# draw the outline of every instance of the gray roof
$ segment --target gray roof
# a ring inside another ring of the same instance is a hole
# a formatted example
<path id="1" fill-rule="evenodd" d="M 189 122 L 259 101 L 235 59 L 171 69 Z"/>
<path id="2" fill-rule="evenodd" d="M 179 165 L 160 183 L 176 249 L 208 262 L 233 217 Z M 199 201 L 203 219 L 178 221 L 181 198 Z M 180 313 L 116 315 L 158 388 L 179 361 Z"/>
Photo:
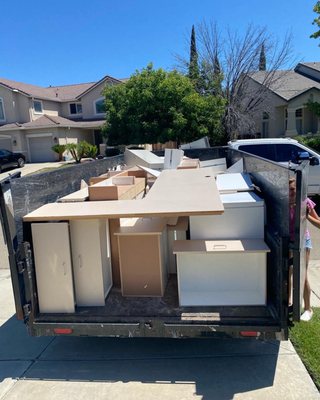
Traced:
<path id="1" fill-rule="evenodd" d="M 3 131 L 15 129 L 32 129 L 49 127 L 60 127 L 88 128 L 92 129 L 95 128 L 101 128 L 105 121 L 105 120 L 76 121 L 71 120 L 58 116 L 52 116 L 44 115 L 39 118 L 33 121 L 25 123 L 18 124 L 18 123 L 11 124 L 7 124 L 0 127 L 0 131 Z"/>
<path id="2" fill-rule="evenodd" d="M 274 72 L 274 75 L 272 79 L 272 83 L 270 84 L 269 89 L 287 101 L 313 88 L 320 89 L 320 83 L 314 80 L 300 74 L 292 70 L 288 70 L 284 71 L 279 70 Z M 250 77 L 254 80 L 262 84 L 264 83 L 270 73 L 269 71 L 259 71 L 251 74 Z M 319 65 L 320 69 L 320 63 L 314 63 Z"/>
<path id="3" fill-rule="evenodd" d="M 105 82 L 120 83 L 122 82 L 118 80 L 109 76 L 106 76 L 97 82 L 93 82 L 76 84 L 71 85 L 43 87 L 25 83 L 15 81 L 4 78 L 0 78 L 0 84 L 6 87 L 11 90 L 17 90 L 22 93 L 28 96 L 40 99 L 45 99 L 60 102 L 76 100 L 99 84 Z"/>
<path id="4" fill-rule="evenodd" d="M 320 70 L 320 62 L 310 62 L 302 63 L 302 62 L 298 64 L 298 66 L 300 65 L 305 66 L 309 68 L 319 72 Z"/>

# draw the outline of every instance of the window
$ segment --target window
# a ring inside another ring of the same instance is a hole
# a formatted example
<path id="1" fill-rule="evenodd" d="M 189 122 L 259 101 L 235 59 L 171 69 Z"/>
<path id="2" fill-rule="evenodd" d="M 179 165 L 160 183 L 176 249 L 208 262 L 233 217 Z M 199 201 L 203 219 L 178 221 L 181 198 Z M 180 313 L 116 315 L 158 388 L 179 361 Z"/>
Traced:
<path id="1" fill-rule="evenodd" d="M 299 153 L 306 152 L 308 152 L 298 146 L 291 144 L 278 144 L 276 147 L 276 161 L 279 162 L 286 162 L 291 161 L 296 162 L 298 158 Z M 313 156 L 309 152 L 309 157 Z"/>
<path id="2" fill-rule="evenodd" d="M 42 103 L 42 102 L 38 100 L 34 100 L 33 103 L 34 114 L 35 113 L 41 113 L 43 112 Z"/>
<path id="3" fill-rule="evenodd" d="M 296 129 L 298 133 L 298 134 L 302 134 L 303 130 L 303 110 L 302 108 L 295 110 L 296 125 Z"/>
<path id="4" fill-rule="evenodd" d="M 256 145 L 243 145 L 239 146 L 239 150 L 253 154 L 260 157 L 265 158 L 274 162 L 276 157 L 275 152 L 275 146 L 272 144 L 258 144 Z"/>
<path id="5" fill-rule="evenodd" d="M 1 97 L 0 99 L 0 121 L 5 121 L 4 105 L 3 99 Z"/>
<path id="6" fill-rule="evenodd" d="M 73 115 L 82 114 L 82 104 L 80 103 L 71 103 L 69 104 L 70 110 L 70 114 Z"/>
<path id="7" fill-rule="evenodd" d="M 263 112 L 262 121 L 262 137 L 264 138 L 269 136 L 269 114 L 267 112 Z"/>
<path id="8" fill-rule="evenodd" d="M 104 100 L 105 99 L 101 98 L 97 100 L 96 100 L 94 104 L 94 106 L 95 114 L 105 114 L 106 111 L 105 106 Z"/>

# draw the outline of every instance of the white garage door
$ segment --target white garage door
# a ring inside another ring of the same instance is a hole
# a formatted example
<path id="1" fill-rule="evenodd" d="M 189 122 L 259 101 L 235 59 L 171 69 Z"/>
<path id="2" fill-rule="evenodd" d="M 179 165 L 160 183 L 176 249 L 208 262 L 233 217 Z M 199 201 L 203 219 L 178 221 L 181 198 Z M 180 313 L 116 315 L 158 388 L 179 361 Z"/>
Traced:
<path id="1" fill-rule="evenodd" d="M 8 138 L 0 137 L 0 148 L 3 149 L 9 150 L 11 151 L 12 149 L 11 138 Z"/>
<path id="2" fill-rule="evenodd" d="M 42 162 L 55 161 L 56 159 L 55 153 L 51 150 L 52 145 L 53 147 L 52 136 L 44 136 L 42 137 L 29 137 L 28 139 L 29 143 L 30 155 L 31 162 Z"/>

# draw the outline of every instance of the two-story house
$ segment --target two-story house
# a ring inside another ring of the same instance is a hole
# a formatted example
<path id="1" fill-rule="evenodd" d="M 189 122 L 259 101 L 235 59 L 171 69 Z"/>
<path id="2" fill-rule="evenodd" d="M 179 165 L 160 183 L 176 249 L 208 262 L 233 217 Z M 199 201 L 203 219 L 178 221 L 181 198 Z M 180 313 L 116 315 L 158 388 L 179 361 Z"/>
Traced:
<path id="1" fill-rule="evenodd" d="M 57 144 L 76 143 L 82 140 L 98 145 L 102 142 L 101 129 L 105 121 L 104 99 L 102 93 L 105 86 L 122 83 L 121 81 L 106 75 L 104 78 L 97 82 L 85 83 L 73 85 L 42 87 L 0 78 L 0 148 L 24 153 L 28 162 L 38 162 L 53 161 L 57 159 L 57 154 L 52 151 L 52 145 Z"/>
<path id="2" fill-rule="evenodd" d="M 316 102 L 320 102 L 320 62 L 312 62 L 308 63 L 300 63 L 292 70 L 282 70 L 274 71 L 270 84 L 270 71 L 260 71 L 252 73 L 249 79 L 246 91 L 247 98 L 254 97 L 259 91 L 263 93 L 264 100 L 259 107 L 259 110 L 254 113 L 253 117 L 256 137 L 283 137 L 287 136 L 292 137 L 301 134 L 316 133 L 320 133 L 320 122 L 318 116 L 307 107 L 308 101 Z M 246 136 L 246 132 L 239 132 L 241 136 Z M 265 82 L 269 82 L 268 86 Z"/>

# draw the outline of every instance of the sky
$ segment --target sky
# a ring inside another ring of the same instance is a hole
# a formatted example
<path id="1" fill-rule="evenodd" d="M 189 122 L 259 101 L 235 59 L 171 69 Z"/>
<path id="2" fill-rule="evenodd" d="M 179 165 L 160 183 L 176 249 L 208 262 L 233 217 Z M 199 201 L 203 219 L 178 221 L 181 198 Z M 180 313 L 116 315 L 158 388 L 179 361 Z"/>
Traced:
<path id="1" fill-rule="evenodd" d="M 177 65 L 176 54 L 188 58 L 191 28 L 194 23 L 197 32 L 197 25 L 204 21 L 208 23 L 215 21 L 221 30 L 228 28 L 241 34 L 249 24 L 266 28 L 275 39 L 281 41 L 288 31 L 292 34 L 293 56 L 298 61 L 320 61 L 320 40 L 310 39 L 310 35 L 318 28 L 311 23 L 316 16 L 312 9 L 317 0 L 270 0 L 266 1 L 248 0 L 230 0 L 226 1 L 210 0 L 43 0 L 2 0 L 0 10 L 0 77 L 41 86 L 53 86 L 98 81 L 106 75 L 119 79 L 126 78 L 145 67 L 152 61 L 154 68 L 172 69 Z"/>

